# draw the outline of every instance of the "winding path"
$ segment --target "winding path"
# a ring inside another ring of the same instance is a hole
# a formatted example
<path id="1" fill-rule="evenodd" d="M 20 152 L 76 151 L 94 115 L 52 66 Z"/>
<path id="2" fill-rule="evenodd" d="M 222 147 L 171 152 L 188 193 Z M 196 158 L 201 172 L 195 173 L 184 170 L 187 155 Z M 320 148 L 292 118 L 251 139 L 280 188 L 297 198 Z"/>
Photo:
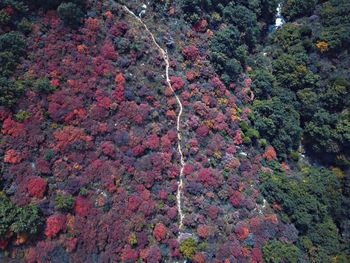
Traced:
<path id="1" fill-rule="evenodd" d="M 151 37 L 153 42 L 161 54 L 164 61 L 165 61 L 166 65 L 165 71 L 166 75 L 166 81 L 168 85 L 171 89 L 174 95 L 179 106 L 179 112 L 177 116 L 177 135 L 178 141 L 177 146 L 180 157 L 180 162 L 181 166 L 178 183 L 176 199 L 177 199 L 177 208 L 179 216 L 179 228 L 180 232 L 178 237 L 180 238 L 183 228 L 183 224 L 184 214 L 182 210 L 182 202 L 183 180 L 183 172 L 185 164 L 184 158 L 181 145 L 182 136 L 181 135 L 181 118 L 183 111 L 183 106 L 180 99 L 175 92 L 171 84 L 169 76 L 169 69 L 170 65 L 167 51 L 162 48 L 157 42 L 153 34 L 149 29 L 147 25 L 143 22 L 141 18 L 136 15 L 127 7 L 123 5 L 124 10 L 125 10 L 141 23 L 145 29 Z"/>

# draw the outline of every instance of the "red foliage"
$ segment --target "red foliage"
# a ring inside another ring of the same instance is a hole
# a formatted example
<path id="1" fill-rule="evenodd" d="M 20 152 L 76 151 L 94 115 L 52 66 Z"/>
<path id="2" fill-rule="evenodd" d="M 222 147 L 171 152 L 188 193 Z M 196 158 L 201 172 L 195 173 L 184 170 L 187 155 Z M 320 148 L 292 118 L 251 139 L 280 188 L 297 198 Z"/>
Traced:
<path id="1" fill-rule="evenodd" d="M 54 136 L 57 141 L 57 143 L 54 148 L 57 151 L 62 151 L 66 149 L 68 147 L 76 143 L 84 143 L 88 149 L 91 145 L 92 140 L 93 140 L 91 136 L 87 136 L 84 131 L 83 129 L 74 127 L 75 126 L 66 126 L 62 130 L 55 132 L 54 131 Z"/>
<path id="2" fill-rule="evenodd" d="M 218 182 L 217 178 L 215 178 L 213 171 L 209 168 L 203 168 L 205 169 L 201 169 L 198 174 L 199 181 L 206 187 L 216 187 L 218 186 Z"/>
<path id="3" fill-rule="evenodd" d="M 207 209 L 207 213 L 210 218 L 212 219 L 216 219 L 218 216 L 218 214 L 220 210 L 218 207 L 214 206 L 209 206 Z"/>
<path id="4" fill-rule="evenodd" d="M 100 20 L 96 18 L 94 18 L 88 17 L 90 18 L 86 19 L 85 23 L 85 27 L 90 30 L 95 32 L 99 30 L 100 28 Z"/>
<path id="5" fill-rule="evenodd" d="M 188 81 L 192 81 L 196 79 L 198 76 L 196 73 L 197 72 L 191 71 L 190 71 L 186 73 L 186 77 Z M 190 97 L 190 93 L 187 94 L 189 94 L 188 98 Z"/>
<path id="6" fill-rule="evenodd" d="M 197 252 L 194 257 L 193 260 L 194 263 L 205 263 L 206 261 L 204 254 L 200 252 Z"/>
<path id="7" fill-rule="evenodd" d="M 186 59 L 193 61 L 195 61 L 199 55 L 199 50 L 196 46 L 192 45 L 190 45 L 190 46 L 184 49 L 183 51 L 183 55 L 184 55 Z"/>
<path id="8" fill-rule="evenodd" d="M 262 263 L 263 261 L 263 256 L 260 248 L 256 247 L 255 246 L 252 250 L 251 255 L 252 253 L 252 263 Z"/>
<path id="9" fill-rule="evenodd" d="M 206 225 L 199 225 L 197 229 L 197 232 L 198 236 L 204 239 L 207 239 L 209 236 L 209 227 Z"/>
<path id="10" fill-rule="evenodd" d="M 158 223 L 155 227 L 153 231 L 153 234 L 157 241 L 159 242 L 164 239 L 165 239 L 165 238 L 167 234 L 167 230 L 165 226 L 161 223 Z"/>
<path id="11" fill-rule="evenodd" d="M 44 197 L 44 194 L 46 190 L 47 185 L 47 181 L 44 179 L 38 176 L 36 176 L 29 179 L 27 187 L 29 192 L 30 196 L 40 198 L 40 199 Z"/>
<path id="12" fill-rule="evenodd" d="M 105 18 L 112 19 L 113 17 L 113 13 L 110 11 L 108 11 L 103 14 L 107 17 Z"/>
<path id="13" fill-rule="evenodd" d="M 174 207 L 172 207 L 168 209 L 167 211 L 167 215 L 170 219 L 174 220 L 175 218 L 176 220 L 177 214 L 178 213 L 176 208 Z"/>
<path id="14" fill-rule="evenodd" d="M 233 191 L 233 194 L 231 195 L 230 200 L 233 206 L 235 207 L 239 207 L 242 201 L 242 197 L 240 192 L 238 191 Z"/>
<path id="15" fill-rule="evenodd" d="M 13 149 L 11 149 L 7 151 L 4 157 L 4 162 L 12 164 L 16 164 L 21 162 L 22 160 L 22 158 L 21 153 L 18 152 Z"/>
<path id="16" fill-rule="evenodd" d="M 53 215 L 47 218 L 46 225 L 45 234 L 48 238 L 52 238 L 54 237 L 64 228 L 66 220 L 66 216 L 62 214 L 55 214 L 57 215 Z"/>
<path id="17" fill-rule="evenodd" d="M 275 160 L 277 159 L 277 155 L 275 149 L 271 146 L 267 147 L 267 148 L 264 154 L 263 155 L 264 158 L 269 161 Z"/>
<path id="18" fill-rule="evenodd" d="M 175 91 L 181 89 L 185 86 L 185 83 L 181 77 L 176 76 L 172 76 L 170 79 L 170 80 L 172 87 Z"/>
<path id="19" fill-rule="evenodd" d="M 8 244 L 8 240 L 0 240 L 0 250 L 5 250 L 7 248 Z"/>
<path id="20" fill-rule="evenodd" d="M 161 190 L 160 189 L 159 194 L 160 199 L 165 200 L 167 200 L 168 196 L 168 194 L 166 190 Z"/>
<path id="21" fill-rule="evenodd" d="M 242 223 L 238 223 L 235 230 L 237 236 L 239 240 L 243 240 L 247 238 L 249 234 L 249 230 L 248 227 L 247 227 Z"/>
<path id="22" fill-rule="evenodd" d="M 149 136 L 146 142 L 146 145 L 149 149 L 154 150 L 158 149 L 160 144 L 160 142 L 159 137 L 155 134 L 153 134 Z"/>
<path id="23" fill-rule="evenodd" d="M 5 134 L 10 135 L 14 137 L 18 137 L 23 136 L 27 133 L 26 132 L 24 124 L 15 121 L 10 117 L 4 120 L 2 127 L 2 133 Z"/>
<path id="24" fill-rule="evenodd" d="M 12 16 L 15 12 L 15 11 L 12 6 L 8 6 L 3 9 L 5 13 L 9 16 Z"/>
<path id="25" fill-rule="evenodd" d="M 236 145 L 240 145 L 244 142 L 243 141 L 242 135 L 240 130 L 236 130 L 234 138 L 234 144 Z"/>
<path id="26" fill-rule="evenodd" d="M 86 113 L 85 109 L 81 108 L 82 109 L 76 109 L 72 112 L 71 112 L 64 118 L 65 122 L 69 123 L 70 124 L 77 125 L 81 123 L 81 121 L 87 118 L 87 111 Z"/>
<path id="27" fill-rule="evenodd" d="M 56 88 L 60 86 L 60 80 L 58 79 L 53 79 L 51 80 L 51 84 L 53 87 L 57 87 Z"/>
<path id="28" fill-rule="evenodd" d="M 125 85 L 126 81 L 124 75 L 122 73 L 118 73 L 115 78 L 116 88 L 115 93 L 114 91 L 114 96 L 116 100 L 120 102 L 124 100 L 125 90 Z"/>
<path id="29" fill-rule="evenodd" d="M 138 258 L 138 253 L 137 251 L 133 249 L 128 245 L 123 250 L 121 256 L 122 261 L 125 262 L 136 262 Z"/>
<path id="30" fill-rule="evenodd" d="M 115 153 L 116 149 L 115 145 L 110 141 L 106 141 L 108 142 L 103 142 L 101 146 L 102 147 L 102 151 L 104 154 L 113 158 L 115 157 Z"/>
<path id="31" fill-rule="evenodd" d="M 102 55 L 105 59 L 116 60 L 118 59 L 118 55 L 116 51 L 115 50 L 114 45 L 111 40 L 106 40 L 108 41 L 105 41 L 102 47 L 101 54 L 102 52 Z"/>
<path id="32" fill-rule="evenodd" d="M 194 167 L 190 164 L 186 164 L 183 171 L 186 176 L 187 176 L 194 172 Z"/>
<path id="33" fill-rule="evenodd" d="M 111 28 L 110 33 L 115 36 L 118 37 L 124 35 L 128 29 L 128 27 L 127 23 L 123 22 L 124 21 L 120 21 L 118 22 Z"/>
<path id="34" fill-rule="evenodd" d="M 170 110 L 168 112 L 167 110 L 166 116 L 170 119 L 171 119 L 175 120 L 177 116 L 175 112 L 176 111 Z"/>
<path id="35" fill-rule="evenodd" d="M 208 26 L 208 24 L 207 20 L 203 19 L 202 19 L 194 25 L 194 30 L 197 32 L 203 32 L 201 33 L 205 32 Z"/>
<path id="36" fill-rule="evenodd" d="M 90 208 L 90 204 L 88 200 L 86 198 L 82 197 L 79 196 L 76 200 L 75 205 L 75 213 L 81 216 L 87 216 L 89 212 Z"/>
<path id="37" fill-rule="evenodd" d="M 203 125 L 201 126 L 198 128 L 197 128 L 196 132 L 197 136 L 204 138 L 202 137 L 207 137 L 209 134 L 209 130 L 207 126 Z"/>

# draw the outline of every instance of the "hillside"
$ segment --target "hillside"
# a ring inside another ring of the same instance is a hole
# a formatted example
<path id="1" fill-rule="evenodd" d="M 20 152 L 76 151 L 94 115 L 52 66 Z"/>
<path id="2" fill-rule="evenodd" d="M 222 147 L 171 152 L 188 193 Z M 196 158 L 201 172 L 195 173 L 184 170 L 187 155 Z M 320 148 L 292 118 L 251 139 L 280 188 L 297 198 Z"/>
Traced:
<path id="1" fill-rule="evenodd" d="M 273 29 L 278 0 L 238 1 L 92 1 L 26 1 L 5 0 L 0 3 L 0 123 L 1 127 L 0 228 L 0 261 L 5 262 L 226 262 L 349 262 L 349 180 L 350 140 L 349 95 L 350 87 L 349 61 L 350 5 L 346 0 L 314 1 L 284 1 L 281 12 L 287 23 Z"/>

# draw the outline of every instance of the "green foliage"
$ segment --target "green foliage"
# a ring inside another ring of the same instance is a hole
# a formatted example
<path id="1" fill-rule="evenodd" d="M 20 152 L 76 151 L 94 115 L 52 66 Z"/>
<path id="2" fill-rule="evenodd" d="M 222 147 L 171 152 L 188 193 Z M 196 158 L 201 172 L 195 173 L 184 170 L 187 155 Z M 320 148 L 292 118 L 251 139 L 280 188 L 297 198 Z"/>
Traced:
<path id="1" fill-rule="evenodd" d="M 242 5 L 231 4 L 226 7 L 223 11 L 223 15 L 225 20 L 232 25 L 236 26 L 240 32 L 244 32 L 244 42 L 251 48 L 255 46 L 259 38 L 260 32 L 259 28 L 257 24 L 257 18 L 254 12 Z"/>
<path id="2" fill-rule="evenodd" d="M 188 238 L 181 242 L 180 247 L 180 251 L 184 257 L 188 259 L 192 259 L 195 255 L 197 250 L 197 244 L 195 240 L 191 238 Z"/>
<path id="3" fill-rule="evenodd" d="M 50 79 L 44 78 L 40 78 L 42 79 L 39 79 L 34 83 L 33 88 L 35 91 L 44 93 L 48 93 L 52 92 L 56 90 L 56 88 L 52 86 L 49 80 Z"/>
<path id="4" fill-rule="evenodd" d="M 30 118 L 30 114 L 28 112 L 21 110 L 14 115 L 16 120 L 20 122 L 23 122 L 29 118 Z"/>
<path id="5" fill-rule="evenodd" d="M 75 26 L 76 26 L 82 23 L 81 22 L 84 16 L 84 12 L 83 12 L 81 7 L 78 5 L 74 3 L 70 2 L 66 3 L 61 3 L 57 9 L 60 18 L 66 25 Z"/>
<path id="6" fill-rule="evenodd" d="M 23 85 L 19 82 L 14 82 L 9 80 L 5 78 L 0 78 L 0 105 L 2 106 L 6 106 L 10 107 L 14 105 L 18 98 L 23 94 L 24 90 L 24 89 Z"/>
<path id="7" fill-rule="evenodd" d="M 43 222 L 38 207 L 33 205 L 29 205 L 29 206 L 17 208 L 15 221 L 13 222 L 11 226 L 11 230 L 18 234 L 23 233 L 36 234 L 38 231 Z"/>
<path id="8" fill-rule="evenodd" d="M 25 40 L 23 35 L 18 32 L 13 31 L 0 35 L 0 74 L 7 77 L 11 75 L 15 70 L 20 61 L 20 57 L 25 54 L 26 45 Z"/>
<path id="9" fill-rule="evenodd" d="M 256 117 L 254 123 L 254 128 L 259 131 L 261 137 L 267 139 L 277 151 L 280 157 L 285 158 L 288 153 L 298 148 L 301 138 L 300 118 L 298 113 L 294 109 L 277 98 L 275 98 L 268 100 L 256 100 L 253 105 L 253 111 Z"/>
<path id="10" fill-rule="evenodd" d="M 251 77 L 253 81 L 252 85 L 252 89 L 255 95 L 260 99 L 268 99 L 270 96 L 274 88 L 275 82 L 276 82 L 275 78 L 270 72 L 265 69 L 257 69 L 251 73 Z"/>
<path id="11" fill-rule="evenodd" d="M 304 16 L 306 16 L 312 14 L 312 13 L 315 8 L 318 1 L 316 0 L 287 0 L 283 6 L 283 13 L 286 17 L 287 19 L 292 20 L 299 17 Z"/>
<path id="12" fill-rule="evenodd" d="M 18 29 L 24 34 L 29 34 L 32 30 L 32 24 L 27 18 L 23 18 L 18 25 Z"/>
<path id="13" fill-rule="evenodd" d="M 35 205 L 30 205 L 23 207 L 18 207 L 11 202 L 9 198 L 2 192 L 0 192 L 0 238 L 5 236 L 10 230 L 18 234 L 26 233 L 31 234 L 37 234 L 43 222 L 39 209 Z"/>
<path id="14" fill-rule="evenodd" d="M 270 263 L 296 263 L 300 262 L 301 256 L 301 252 L 298 247 L 292 244 L 289 244 L 283 243 L 279 241 L 273 240 L 274 241 L 269 241 L 262 249 L 265 262 Z"/>
<path id="15" fill-rule="evenodd" d="M 16 216 L 15 212 L 16 208 L 14 204 L 9 200 L 3 192 L 0 192 L 0 238 L 5 236 L 9 229 L 11 225 L 15 220 L 15 216 Z"/>
<path id="16" fill-rule="evenodd" d="M 138 242 L 137 237 L 135 233 L 132 233 L 130 237 L 129 238 L 129 242 L 131 246 L 137 246 Z"/>
<path id="17" fill-rule="evenodd" d="M 67 212 L 72 210 L 74 206 L 75 202 L 75 198 L 73 196 L 69 195 L 62 195 L 60 194 L 56 196 L 55 201 L 55 208 L 59 210 L 65 211 Z"/>
<path id="18" fill-rule="evenodd" d="M 348 165 L 350 160 L 349 158 L 350 134 L 350 122 L 349 113 L 333 114 L 321 109 L 315 114 L 313 119 L 305 125 L 305 145 L 313 152 L 320 155 L 324 161 L 332 162 L 343 159 L 338 165 Z M 344 158 L 339 158 L 344 154 Z"/>
<path id="19" fill-rule="evenodd" d="M 335 53 L 339 53 L 343 48 L 348 48 L 350 43 L 350 5 L 349 1 L 345 0 L 331 0 L 324 4 L 324 6 L 321 11 L 321 16 L 322 22 L 324 26 L 322 31 L 320 34 L 319 39 L 328 43 L 331 51 Z"/>
<path id="20" fill-rule="evenodd" d="M 276 77 L 278 85 L 282 86 L 284 88 L 289 89 L 293 91 L 296 91 L 302 88 L 312 88 L 317 87 L 319 80 L 319 76 L 315 75 L 308 69 L 306 65 L 297 59 L 296 57 L 289 54 L 284 54 L 280 56 L 280 57 L 273 61 L 274 74 Z"/>
<path id="21" fill-rule="evenodd" d="M 7 51 L 12 53 L 17 57 L 24 55 L 26 48 L 26 44 L 24 36 L 20 33 L 15 31 L 11 31 L 0 36 L 0 52 L 4 52 Z"/>
<path id="22" fill-rule="evenodd" d="M 210 44 L 210 59 L 216 70 L 220 74 L 225 74 L 229 79 L 234 80 L 238 77 L 239 74 L 243 71 L 241 63 L 245 61 L 245 52 L 246 48 L 241 45 L 240 37 L 240 33 L 236 27 L 230 26 L 219 32 L 215 35 Z"/>
<path id="23" fill-rule="evenodd" d="M 318 258 L 322 255 L 329 257 L 335 256 L 343 249 L 344 245 L 335 222 L 339 221 L 343 213 L 341 184 L 338 178 L 330 170 L 324 169 L 309 168 L 302 170 L 305 172 L 293 178 L 287 178 L 284 174 L 276 173 L 273 175 L 264 175 L 262 178 L 262 192 L 265 197 L 271 203 L 276 203 L 280 204 L 282 208 L 281 217 L 290 221 L 295 224 L 300 234 L 300 244 L 306 251 L 317 250 L 316 254 L 311 256 L 314 260 Z"/>

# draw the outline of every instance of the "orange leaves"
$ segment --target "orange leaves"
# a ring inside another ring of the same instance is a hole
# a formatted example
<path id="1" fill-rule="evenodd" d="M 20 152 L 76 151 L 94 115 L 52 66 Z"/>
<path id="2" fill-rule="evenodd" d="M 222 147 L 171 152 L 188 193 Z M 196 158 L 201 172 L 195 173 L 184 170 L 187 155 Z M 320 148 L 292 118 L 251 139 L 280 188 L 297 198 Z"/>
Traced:
<path id="1" fill-rule="evenodd" d="M 329 46 L 328 42 L 324 41 L 318 41 L 316 45 L 316 46 L 322 54 L 323 53 L 324 53 L 328 51 L 329 50 Z"/>
<path id="2" fill-rule="evenodd" d="M 125 78 L 123 74 L 122 73 L 118 73 L 117 75 L 116 73 L 115 79 L 115 83 L 118 85 L 125 85 Z"/>
<path id="3" fill-rule="evenodd" d="M 106 18 L 111 19 L 113 18 L 113 15 L 111 11 L 106 11 L 108 12 L 104 12 L 106 13 L 104 14 Z"/>
<path id="4" fill-rule="evenodd" d="M 88 50 L 87 46 L 83 44 L 77 46 L 77 51 L 82 54 L 87 52 Z"/>
<path id="5" fill-rule="evenodd" d="M 275 160 L 277 159 L 277 155 L 275 149 L 271 146 L 267 147 L 267 148 L 264 154 L 263 155 L 264 158 L 269 161 Z"/>
<path id="6" fill-rule="evenodd" d="M 236 231 L 236 234 L 239 240 L 243 240 L 247 238 L 249 235 L 249 229 L 247 227 L 240 224 L 238 224 L 235 231 Z"/>

